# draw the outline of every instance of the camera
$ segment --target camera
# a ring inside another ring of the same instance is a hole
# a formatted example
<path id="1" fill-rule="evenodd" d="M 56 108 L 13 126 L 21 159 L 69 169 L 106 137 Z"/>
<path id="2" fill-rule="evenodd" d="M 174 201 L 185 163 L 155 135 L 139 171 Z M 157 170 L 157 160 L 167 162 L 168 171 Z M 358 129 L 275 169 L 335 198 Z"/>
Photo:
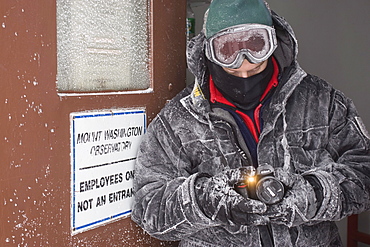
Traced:
<path id="1" fill-rule="evenodd" d="M 273 176 L 274 170 L 272 166 L 268 165 L 263 165 L 256 168 L 252 167 L 247 167 L 250 172 L 245 176 L 243 180 L 236 183 L 234 187 L 236 191 L 244 197 L 262 201 L 267 204 L 273 204 L 281 201 L 284 195 L 284 186 L 281 181 L 280 181 Z"/>

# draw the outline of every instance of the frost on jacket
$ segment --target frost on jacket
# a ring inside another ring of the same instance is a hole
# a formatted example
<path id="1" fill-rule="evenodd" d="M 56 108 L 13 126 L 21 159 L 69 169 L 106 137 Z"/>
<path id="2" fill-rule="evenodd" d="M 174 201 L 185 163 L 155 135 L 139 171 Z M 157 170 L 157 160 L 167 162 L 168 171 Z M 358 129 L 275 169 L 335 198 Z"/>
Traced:
<path id="1" fill-rule="evenodd" d="M 276 246 L 341 246 L 338 231 L 334 222 L 347 216 L 365 211 L 370 208 L 370 142 L 352 101 L 320 78 L 305 73 L 296 62 L 297 45 L 293 30 L 284 19 L 273 13 L 274 22 L 279 43 L 274 55 L 280 65 L 279 86 L 272 98 L 270 104 L 263 114 L 264 125 L 258 146 L 258 164 L 268 163 L 276 167 L 283 167 L 295 173 L 311 174 L 318 177 L 323 186 L 324 200 L 313 221 L 291 228 L 280 225 L 272 224 L 272 232 Z M 132 215 L 132 219 L 154 237 L 164 240 L 181 240 L 181 246 L 261 246 L 258 228 L 254 226 L 219 225 L 213 222 L 201 212 L 194 197 L 194 183 L 199 173 L 205 172 L 213 176 L 223 170 L 242 166 L 241 158 L 235 145 L 235 138 L 239 135 L 232 132 L 233 121 L 225 112 L 212 110 L 207 100 L 207 84 L 208 80 L 202 47 L 204 36 L 202 32 L 189 43 L 188 52 L 188 66 L 197 79 L 193 90 L 189 87 L 176 96 L 158 115 L 151 123 L 140 147 L 136 166 L 134 188 L 136 192 Z M 203 93 L 206 98 L 200 97 Z"/>

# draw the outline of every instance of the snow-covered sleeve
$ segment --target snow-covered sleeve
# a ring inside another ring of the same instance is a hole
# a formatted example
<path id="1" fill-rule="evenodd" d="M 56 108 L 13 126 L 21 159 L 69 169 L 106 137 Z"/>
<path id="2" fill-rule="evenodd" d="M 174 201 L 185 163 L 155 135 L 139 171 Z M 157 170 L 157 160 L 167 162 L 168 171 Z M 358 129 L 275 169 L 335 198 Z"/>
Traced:
<path id="1" fill-rule="evenodd" d="M 357 214 L 366 211 L 370 209 L 370 137 L 354 106 L 353 102 L 338 91 L 334 91 L 332 104 L 330 109 L 329 136 L 328 144 L 326 148 L 330 155 L 326 160 L 315 169 L 307 172 L 306 175 L 314 175 L 320 182 L 322 190 L 322 201 L 314 220 L 322 221 L 329 220 L 339 220 L 352 214 Z"/>
<path id="2" fill-rule="evenodd" d="M 201 211 L 198 206 L 194 197 L 194 183 L 198 175 L 190 173 L 191 167 L 191 162 L 185 154 L 180 141 L 174 134 L 171 128 L 165 118 L 158 115 L 150 125 L 146 134 L 143 138 L 138 154 L 135 170 L 134 191 L 135 189 L 135 199 L 131 218 L 147 232 L 154 237 L 162 240 L 173 241 L 179 240 L 200 230 L 215 225 Z"/>

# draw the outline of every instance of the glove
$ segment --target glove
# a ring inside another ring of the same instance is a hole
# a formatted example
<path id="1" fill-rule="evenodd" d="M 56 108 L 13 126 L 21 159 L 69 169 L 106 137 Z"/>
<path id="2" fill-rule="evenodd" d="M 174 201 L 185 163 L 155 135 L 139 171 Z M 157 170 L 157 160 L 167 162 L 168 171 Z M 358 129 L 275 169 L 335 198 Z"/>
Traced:
<path id="1" fill-rule="evenodd" d="M 280 224 L 290 227 L 300 225 L 311 220 L 315 216 L 318 206 L 316 198 L 317 193 L 314 188 L 310 182 L 316 181 L 312 178 L 306 178 L 298 174 L 289 173 L 284 171 L 280 169 L 275 171 L 275 177 L 281 181 L 286 187 L 286 194 L 283 199 L 283 200 L 278 203 L 269 206 L 266 211 L 265 216 L 269 217 L 271 223 Z"/>
<path id="2" fill-rule="evenodd" d="M 262 225 L 268 223 L 268 218 L 258 215 L 266 211 L 266 205 L 259 201 L 246 198 L 237 193 L 234 189 L 234 185 L 243 179 L 246 175 L 250 174 L 252 170 L 247 168 L 239 168 L 225 171 L 212 177 L 207 176 L 199 177 L 195 183 L 195 194 L 199 207 L 207 217 L 217 221 L 222 224 L 237 225 Z"/>

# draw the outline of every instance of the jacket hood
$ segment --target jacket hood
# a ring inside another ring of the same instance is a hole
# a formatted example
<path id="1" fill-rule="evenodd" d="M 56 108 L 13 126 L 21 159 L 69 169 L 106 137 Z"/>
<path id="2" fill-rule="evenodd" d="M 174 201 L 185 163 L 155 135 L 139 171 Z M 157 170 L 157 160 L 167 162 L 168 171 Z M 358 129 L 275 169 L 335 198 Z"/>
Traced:
<path id="1" fill-rule="evenodd" d="M 271 11 L 272 13 L 273 24 L 276 32 L 278 42 L 278 46 L 273 55 L 274 55 L 278 62 L 279 63 L 280 71 L 284 71 L 288 67 L 296 63 L 298 51 L 298 46 L 296 37 L 292 28 L 288 22 L 282 17 Z M 202 31 L 188 43 L 187 50 L 187 62 L 189 70 L 193 73 L 196 79 L 196 86 L 203 87 L 206 82 L 204 77 L 206 69 L 206 58 L 204 53 L 205 31 L 204 26 Z M 207 12 L 205 15 L 205 20 L 206 18 Z"/>

